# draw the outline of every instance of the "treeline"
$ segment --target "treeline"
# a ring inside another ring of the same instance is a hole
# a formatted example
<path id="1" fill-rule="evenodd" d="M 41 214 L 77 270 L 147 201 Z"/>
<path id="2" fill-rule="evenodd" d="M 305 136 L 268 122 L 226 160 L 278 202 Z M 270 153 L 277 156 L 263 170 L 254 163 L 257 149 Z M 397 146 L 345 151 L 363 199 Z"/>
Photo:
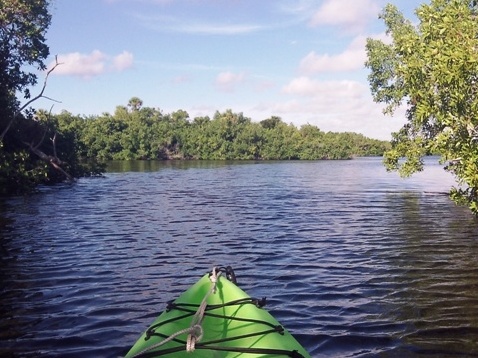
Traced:
<path id="1" fill-rule="evenodd" d="M 254 122 L 240 113 L 235 113 L 229 110 L 222 113 L 216 112 L 212 119 L 208 117 L 197 117 L 191 120 L 187 112 L 181 110 L 165 115 L 158 109 L 142 106 L 142 101 L 135 97 L 130 100 L 128 106 L 118 106 L 113 115 L 106 113 L 100 116 L 87 117 L 75 116 L 67 112 L 54 116 L 58 126 L 73 133 L 78 146 L 78 155 L 84 159 L 113 160 L 157 159 L 161 160 L 182 159 L 213 160 L 286 160 L 347 159 L 357 156 L 381 156 L 389 146 L 388 142 L 371 139 L 357 133 L 325 133 L 315 126 L 307 125 L 298 128 L 291 124 L 286 124 L 278 117 L 273 116 L 260 122 Z"/>
<path id="2" fill-rule="evenodd" d="M 360 134 L 323 132 L 314 125 L 295 126 L 284 122 L 275 116 L 256 123 L 242 114 L 228 110 L 222 113 L 216 112 L 212 119 L 208 117 L 197 117 L 191 120 L 187 112 L 180 110 L 167 114 L 158 109 L 142 106 L 142 101 L 134 96 L 126 106 L 118 106 L 113 115 L 108 113 L 87 117 L 74 115 L 66 111 L 56 115 L 40 109 L 28 118 L 20 116 L 10 127 L 8 133 L 0 142 L 0 195 L 25 192 L 35 188 L 39 184 L 51 184 L 80 177 L 102 174 L 105 169 L 105 162 L 109 160 L 294 160 L 347 159 L 357 156 L 382 156 L 391 143 L 368 138 Z"/>

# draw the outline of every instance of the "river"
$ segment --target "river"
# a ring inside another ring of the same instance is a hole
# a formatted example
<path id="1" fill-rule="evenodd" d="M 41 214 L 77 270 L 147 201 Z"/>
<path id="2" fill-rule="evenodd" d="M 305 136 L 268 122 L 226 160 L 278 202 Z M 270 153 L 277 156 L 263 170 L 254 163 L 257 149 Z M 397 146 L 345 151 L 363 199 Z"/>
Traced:
<path id="1" fill-rule="evenodd" d="M 0 357 L 118 357 L 123 355 L 150 323 L 164 308 L 167 301 L 176 297 L 215 265 L 233 265 L 240 287 L 253 296 L 268 298 L 268 310 L 300 341 L 313 357 L 375 357 L 478 356 L 478 220 L 465 208 L 456 206 L 445 194 L 454 181 L 431 157 L 425 171 L 409 179 L 402 179 L 382 167 L 380 158 L 360 158 L 348 161 L 272 162 L 149 162 L 112 163 L 104 178 L 81 179 L 74 185 L 44 188 L 36 195 L 0 201 Z"/>

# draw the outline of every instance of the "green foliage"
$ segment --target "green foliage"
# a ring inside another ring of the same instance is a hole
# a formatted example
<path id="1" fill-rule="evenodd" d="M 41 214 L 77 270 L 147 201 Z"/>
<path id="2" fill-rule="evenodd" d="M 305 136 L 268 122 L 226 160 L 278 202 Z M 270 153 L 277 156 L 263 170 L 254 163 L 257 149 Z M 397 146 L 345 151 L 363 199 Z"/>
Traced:
<path id="1" fill-rule="evenodd" d="M 45 70 L 44 61 L 49 54 L 49 49 L 45 42 L 45 33 L 50 24 L 51 17 L 48 11 L 48 0 L 0 0 L 0 141 L 4 138 L 19 113 L 20 102 L 17 98 L 17 93 L 22 93 L 25 100 L 30 98 L 30 87 L 37 83 L 37 75 L 26 70 L 25 68 Z"/>
<path id="2" fill-rule="evenodd" d="M 11 151 L 6 151 L 4 148 L 3 142 L 0 141 L 0 196 L 13 195 L 31 191 L 41 182 L 41 178 L 47 177 L 47 168 L 46 163 L 37 163 L 30 158 L 30 154 L 27 150 Z"/>
<path id="3" fill-rule="evenodd" d="M 416 27 L 401 14 L 395 6 L 389 4 L 380 15 L 387 27 L 387 32 L 391 37 L 393 43 L 387 44 L 378 40 L 368 39 L 366 47 L 368 56 L 367 67 L 371 70 L 369 80 L 374 100 L 386 104 L 385 113 L 392 113 L 400 106 L 405 104 L 407 109 L 407 122 L 399 132 L 393 134 L 392 148 L 385 154 L 385 164 L 389 170 L 398 170 L 402 175 L 407 176 L 423 168 L 422 157 L 428 153 L 435 153 L 440 155 L 446 169 L 456 176 L 459 187 L 452 189 L 451 196 L 456 202 L 468 204 L 472 211 L 477 214 L 478 198 L 477 194 L 478 184 L 478 93 L 476 85 L 478 78 L 478 34 L 477 9 L 474 1 L 456 0 L 432 0 L 430 4 L 421 5 L 416 11 L 419 22 Z"/>
<path id="4" fill-rule="evenodd" d="M 15 91 L 22 92 L 25 98 L 30 98 L 30 93 L 28 87 L 36 84 L 38 78 L 34 73 L 26 72 L 22 66 L 27 65 L 35 67 L 40 70 L 46 69 L 44 61 L 49 54 L 49 49 L 45 42 L 45 33 L 50 24 L 51 17 L 48 11 L 48 0 L 0 0 L 0 95 L 3 104 L 8 104 L 7 110 L 14 111 L 16 102 Z"/>
<path id="5" fill-rule="evenodd" d="M 325 133 L 315 126 L 308 125 L 298 129 L 292 125 L 287 125 L 278 117 L 272 117 L 256 124 L 241 113 L 235 113 L 229 110 L 222 113 L 216 112 L 213 118 L 205 117 L 197 117 L 191 121 L 187 112 L 181 110 L 165 115 L 159 110 L 143 106 L 140 98 L 134 97 L 129 103 L 128 107 L 118 106 L 114 115 L 104 114 L 100 116 L 81 119 L 61 119 L 75 128 L 75 136 L 81 156 L 103 160 L 154 159 L 256 160 L 311 159 L 346 159 L 354 156 L 375 155 L 382 155 L 387 147 L 387 142 L 369 139 L 361 135 L 352 133 Z"/>
<path id="6" fill-rule="evenodd" d="M 264 146 L 262 152 L 263 159 L 270 160 L 288 160 L 299 159 L 299 146 L 301 141 L 300 134 L 295 126 L 284 123 L 277 117 L 272 117 L 274 124 L 273 126 L 268 126 L 264 127 L 264 123 L 271 120 L 269 119 L 261 122 L 261 124 L 264 128 Z"/>
<path id="7" fill-rule="evenodd" d="M 33 71 L 47 69 L 44 62 L 49 54 L 49 49 L 45 42 L 46 31 L 50 24 L 51 16 L 48 10 L 49 0 L 0 0 L 0 195 L 23 193 L 33 190 L 39 184 L 55 183 L 77 175 L 84 175 L 90 172 L 80 164 L 76 155 L 75 129 L 60 126 L 60 122 L 52 120 L 46 111 L 36 112 L 27 106 L 43 95 L 43 89 L 39 95 L 31 98 L 30 88 L 37 83 L 37 76 Z M 22 99 L 17 98 L 17 94 L 21 94 L 26 103 L 22 104 Z"/>

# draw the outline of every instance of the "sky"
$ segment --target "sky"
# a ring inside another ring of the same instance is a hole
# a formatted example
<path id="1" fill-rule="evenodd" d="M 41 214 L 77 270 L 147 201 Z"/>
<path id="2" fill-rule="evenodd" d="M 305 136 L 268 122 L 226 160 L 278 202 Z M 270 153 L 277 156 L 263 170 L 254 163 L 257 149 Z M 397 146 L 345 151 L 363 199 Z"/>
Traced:
<path id="1" fill-rule="evenodd" d="M 96 116 L 105 113 L 113 114 L 117 105 L 125 106 L 131 97 L 140 97 L 144 106 L 158 108 L 165 114 L 180 110 L 187 111 L 191 119 L 200 116 L 213 117 L 216 111 L 223 112 L 229 109 L 257 121 L 276 116 L 299 127 L 305 124 L 315 125 L 324 131 L 361 133 L 371 138 L 388 140 L 405 122 L 404 111 L 398 111 L 393 117 L 382 115 L 383 105 L 373 102 L 367 79 L 365 44 L 367 37 L 385 39 L 385 27 L 378 15 L 388 1 L 383 0 L 51 0 L 52 22 L 46 37 L 51 52 L 46 64 L 53 67 L 56 57 L 61 64 L 51 74 L 44 94 L 56 102 L 42 99 L 35 106 L 58 113 L 65 110 L 75 115 Z M 402 1 L 395 0 L 395 5 L 413 22 L 414 11 L 423 1 L 410 0 Z"/>

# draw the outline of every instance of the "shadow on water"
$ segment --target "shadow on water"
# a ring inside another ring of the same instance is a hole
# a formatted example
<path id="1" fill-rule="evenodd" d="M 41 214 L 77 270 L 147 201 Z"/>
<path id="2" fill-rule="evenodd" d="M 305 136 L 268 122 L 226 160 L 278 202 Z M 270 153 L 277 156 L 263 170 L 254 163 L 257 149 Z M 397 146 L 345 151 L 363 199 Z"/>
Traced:
<path id="1" fill-rule="evenodd" d="M 117 357 L 123 355 L 169 300 L 174 298 L 214 265 L 233 264 L 241 287 L 255 297 L 268 296 L 270 312 L 295 335 L 314 357 L 375 357 L 476 356 L 478 352 L 478 223 L 465 208 L 456 207 L 442 192 L 447 190 L 449 179 L 433 169 L 431 178 L 425 176 L 405 181 L 383 170 L 379 159 L 360 159 L 341 162 L 240 162 L 139 162 L 112 166 L 103 180 L 83 179 L 67 190 L 50 188 L 32 197 L 11 199 L 0 205 L 0 216 L 6 219 L 0 229 L 0 356 L 91 357 Z"/>
<path id="2" fill-rule="evenodd" d="M 137 172 L 154 172 L 165 169 L 206 169 L 221 168 L 232 165 L 245 165 L 262 163 L 259 161 L 233 161 L 223 160 L 225 161 L 217 160 L 170 160 L 131 160 L 129 161 L 109 161 L 107 164 L 107 173 L 114 173 Z"/>
<path id="3" fill-rule="evenodd" d="M 478 246 L 476 240 L 478 236 L 477 219 L 470 216 L 468 209 L 450 206 L 436 196 L 429 195 L 425 201 L 418 193 L 409 193 L 400 197 L 395 196 L 394 201 L 398 220 L 396 234 L 386 239 L 393 242 L 393 254 L 388 253 L 391 270 L 387 282 L 380 281 L 381 288 L 388 288 L 382 299 L 390 307 L 387 316 L 405 326 L 400 335 L 402 343 L 396 350 L 402 355 L 418 355 L 465 356 L 478 354 L 478 298 L 476 294 L 478 287 Z"/>

